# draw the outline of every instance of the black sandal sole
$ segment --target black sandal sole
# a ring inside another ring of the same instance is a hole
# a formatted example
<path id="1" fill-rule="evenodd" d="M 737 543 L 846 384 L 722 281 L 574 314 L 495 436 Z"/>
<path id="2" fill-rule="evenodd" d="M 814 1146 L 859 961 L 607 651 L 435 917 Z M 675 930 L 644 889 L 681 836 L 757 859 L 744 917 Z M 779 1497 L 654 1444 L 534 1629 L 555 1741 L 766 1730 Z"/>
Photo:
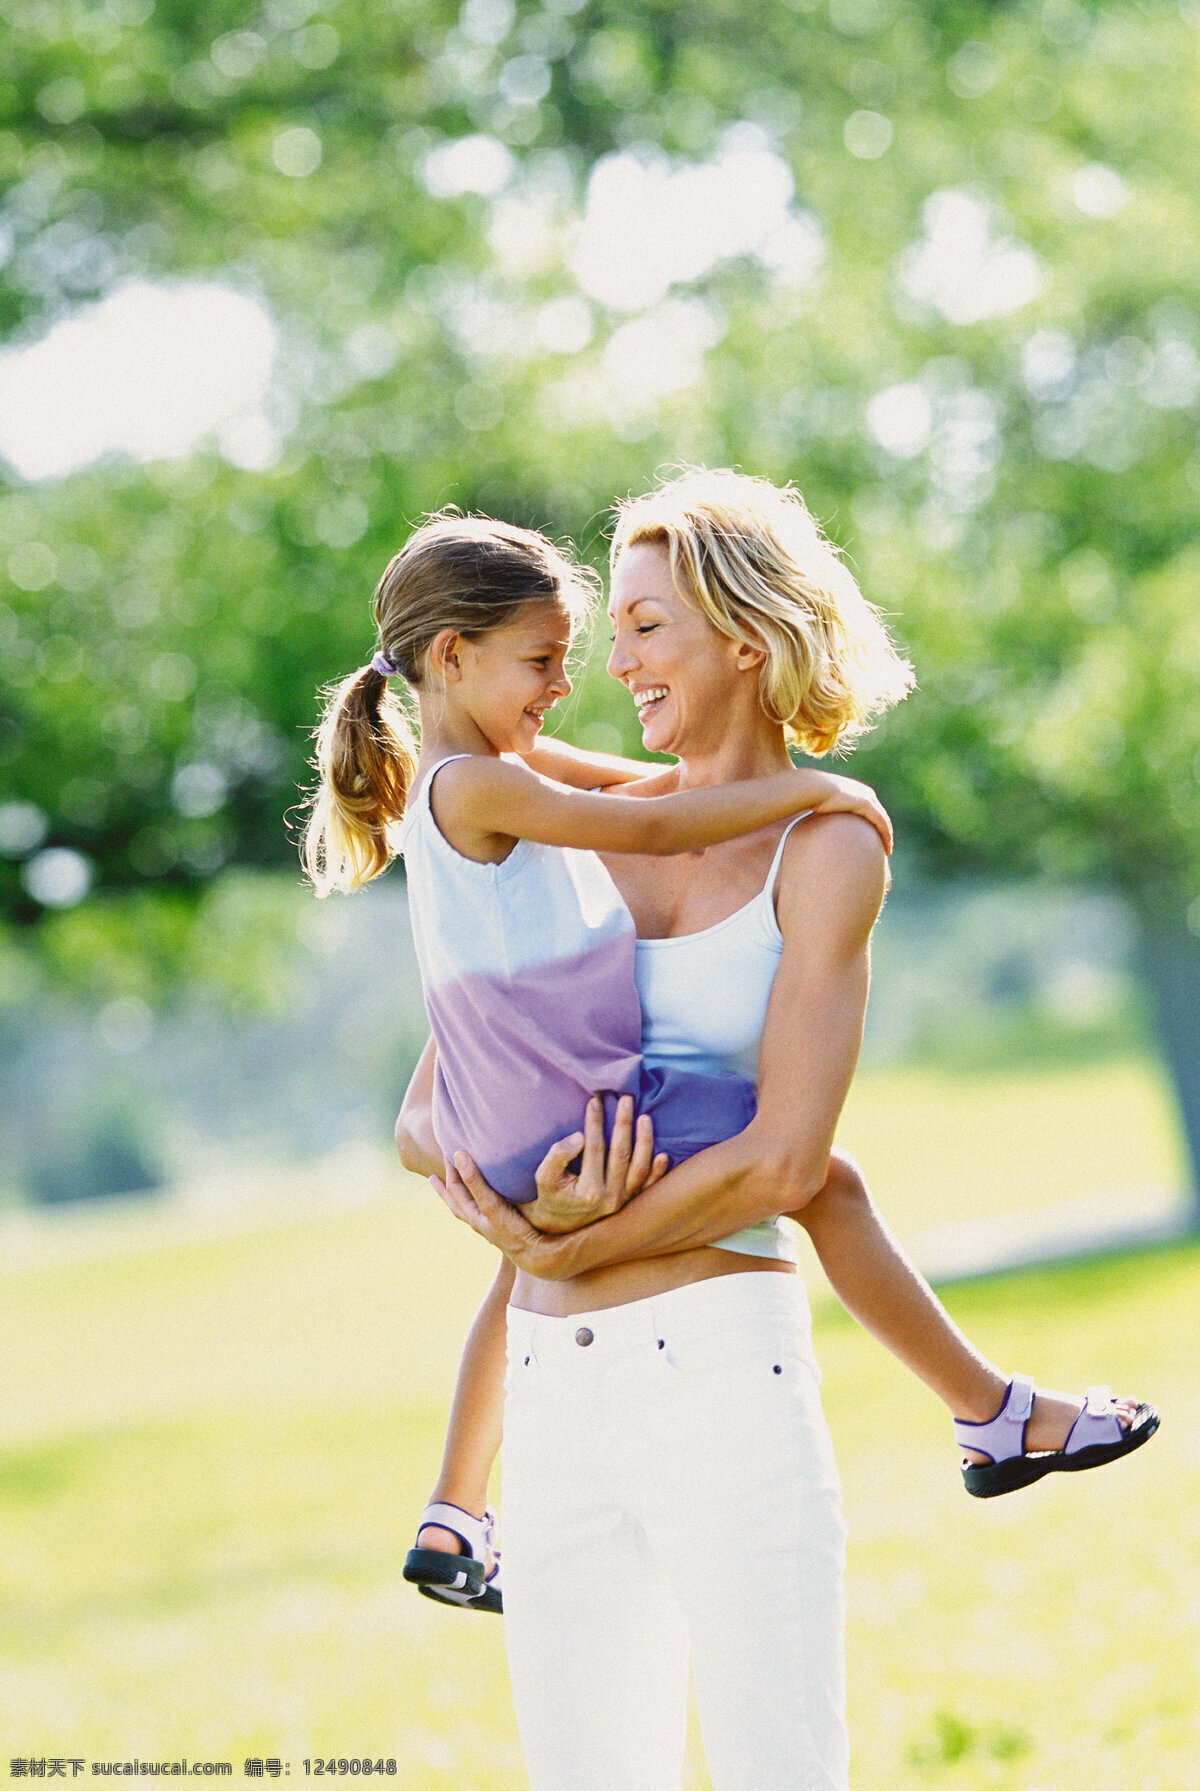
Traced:
<path id="1" fill-rule="evenodd" d="M 431 1593 L 445 1603 L 471 1602 L 478 1598 L 484 1588 L 484 1563 L 471 1556 L 454 1555 L 441 1551 L 413 1548 L 408 1552 L 403 1571 L 403 1578 L 425 1592 L 427 1588 L 443 1588 L 443 1593 Z M 452 1598 L 444 1597 L 444 1590 L 452 1590 L 457 1594 Z M 467 1584 L 458 1587 L 455 1582 L 465 1575 Z"/>
<path id="2" fill-rule="evenodd" d="M 503 1615 L 503 1592 L 489 1585 L 476 1597 L 463 1600 L 441 1596 L 437 1587 L 422 1583 L 417 1583 L 417 1589 L 422 1595 L 443 1605 L 449 1605 L 456 1609 L 489 1612 Z"/>

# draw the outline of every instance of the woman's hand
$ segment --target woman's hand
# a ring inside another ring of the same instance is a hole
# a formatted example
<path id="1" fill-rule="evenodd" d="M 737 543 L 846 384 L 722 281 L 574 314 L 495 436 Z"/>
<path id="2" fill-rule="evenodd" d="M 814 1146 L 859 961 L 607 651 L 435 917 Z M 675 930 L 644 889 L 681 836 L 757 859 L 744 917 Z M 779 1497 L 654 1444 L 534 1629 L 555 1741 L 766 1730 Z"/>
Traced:
<path id="1" fill-rule="evenodd" d="M 567 1234 L 558 1239 L 543 1233 L 529 1223 L 521 1206 L 506 1201 L 489 1184 L 466 1153 L 459 1152 L 445 1167 L 445 1179 L 433 1174 L 429 1182 L 454 1214 L 502 1252 L 515 1267 L 542 1279 L 563 1279 L 573 1274 L 574 1237 Z"/>
<path id="2" fill-rule="evenodd" d="M 575 1273 L 571 1234 L 620 1210 L 635 1194 L 653 1185 L 665 1175 L 669 1161 L 665 1153 L 654 1154 L 652 1120 L 642 1115 L 635 1124 L 633 1097 L 622 1097 L 618 1104 L 611 1140 L 605 1148 L 603 1101 L 597 1095 L 588 1102 L 584 1130 L 554 1144 L 537 1172 L 538 1199 L 521 1207 L 507 1201 L 492 1188 L 466 1153 L 455 1153 L 454 1163 L 446 1165 L 445 1179 L 431 1175 L 430 1182 L 454 1214 L 503 1252 L 515 1266 L 541 1279 L 563 1279 Z M 570 1174 L 566 1165 L 582 1152 L 579 1173 Z"/>
<path id="3" fill-rule="evenodd" d="M 593 1095 L 587 1105 L 583 1130 L 553 1144 L 536 1173 L 537 1199 L 522 1209 L 526 1217 L 540 1232 L 553 1235 L 569 1232 L 620 1210 L 633 1196 L 662 1178 L 669 1164 L 665 1153 L 654 1153 L 653 1122 L 645 1114 L 634 1120 L 634 1098 L 627 1094 L 618 1100 L 611 1139 L 606 1153 L 604 1131 L 604 1106 L 601 1097 Z M 579 1173 L 571 1173 L 567 1165 L 582 1153 Z"/>

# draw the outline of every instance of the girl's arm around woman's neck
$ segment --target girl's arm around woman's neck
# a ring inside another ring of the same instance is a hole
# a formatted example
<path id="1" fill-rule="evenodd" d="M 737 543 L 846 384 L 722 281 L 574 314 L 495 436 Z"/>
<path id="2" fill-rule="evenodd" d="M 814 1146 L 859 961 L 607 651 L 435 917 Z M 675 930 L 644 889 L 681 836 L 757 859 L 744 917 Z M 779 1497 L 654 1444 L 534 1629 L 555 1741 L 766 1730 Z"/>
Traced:
<path id="1" fill-rule="evenodd" d="M 535 774 L 521 763 L 481 754 L 465 754 L 442 766 L 430 793 L 433 817 L 444 838 L 462 855 L 482 863 L 500 863 L 508 856 L 515 840 L 528 840 L 551 846 L 661 856 L 702 849 L 808 810 L 853 810 L 869 817 L 891 847 L 891 825 L 872 791 L 853 780 L 798 766 L 744 782 L 655 794 L 641 798 L 569 788 Z"/>

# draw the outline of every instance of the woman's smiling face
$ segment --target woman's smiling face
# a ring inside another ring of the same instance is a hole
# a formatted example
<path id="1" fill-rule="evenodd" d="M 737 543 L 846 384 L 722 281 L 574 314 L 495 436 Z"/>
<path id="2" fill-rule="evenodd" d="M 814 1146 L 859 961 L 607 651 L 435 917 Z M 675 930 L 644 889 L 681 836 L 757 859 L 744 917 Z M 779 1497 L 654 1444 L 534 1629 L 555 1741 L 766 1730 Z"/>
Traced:
<path id="1" fill-rule="evenodd" d="M 614 634 L 607 670 L 628 688 L 637 708 L 646 750 L 682 756 L 708 750 L 721 742 L 729 726 L 728 704 L 738 685 L 739 662 L 747 650 L 719 632 L 675 588 L 666 546 L 641 542 L 623 551 L 612 572 L 610 613 Z"/>

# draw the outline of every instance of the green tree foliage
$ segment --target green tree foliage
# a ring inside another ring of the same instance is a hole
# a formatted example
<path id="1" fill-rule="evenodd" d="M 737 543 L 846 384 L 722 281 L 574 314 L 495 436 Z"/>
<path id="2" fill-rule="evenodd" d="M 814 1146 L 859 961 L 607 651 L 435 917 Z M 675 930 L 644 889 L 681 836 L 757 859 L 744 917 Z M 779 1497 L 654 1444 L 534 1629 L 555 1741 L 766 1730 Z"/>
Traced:
<path id="1" fill-rule="evenodd" d="M 1200 15 L 1193 0 L 1120 6 L 1065 0 L 947 6 L 913 0 L 774 0 L 750 14 L 726 0 L 497 0 L 179 5 L 178 0 L 0 0 L 8 29 L 0 89 L 0 176 L 4 183 L 0 324 L 11 347 L 125 278 L 215 277 L 261 296 L 283 332 L 272 403 L 283 447 L 275 464 L 249 472 L 215 450 L 141 467 L 121 461 L 1 495 L 3 779 L 21 805 L 2 882 L 7 915 L 53 942 L 68 920 L 29 893 L 29 854 L 61 845 L 84 855 L 114 914 L 148 888 L 187 901 L 223 867 L 293 863 L 281 819 L 302 782 L 316 686 L 362 661 L 372 646 L 367 602 L 376 575 L 414 516 L 447 500 L 540 523 L 600 551 L 605 504 L 665 464 L 698 459 L 797 480 L 915 656 L 922 689 L 863 749 L 862 762 L 935 869 L 1049 873 L 1115 884 L 1200 988 L 1191 934 L 1200 923 L 1198 519 Z M 687 172 L 723 159 L 748 219 L 782 179 L 777 229 L 726 233 L 704 250 Z M 593 658 L 574 720 L 597 739 L 631 738 L 632 720 Z M 601 210 L 606 180 L 629 203 L 629 236 L 609 240 L 607 273 L 580 221 Z M 638 227 L 637 179 L 659 193 L 655 228 Z"/>

